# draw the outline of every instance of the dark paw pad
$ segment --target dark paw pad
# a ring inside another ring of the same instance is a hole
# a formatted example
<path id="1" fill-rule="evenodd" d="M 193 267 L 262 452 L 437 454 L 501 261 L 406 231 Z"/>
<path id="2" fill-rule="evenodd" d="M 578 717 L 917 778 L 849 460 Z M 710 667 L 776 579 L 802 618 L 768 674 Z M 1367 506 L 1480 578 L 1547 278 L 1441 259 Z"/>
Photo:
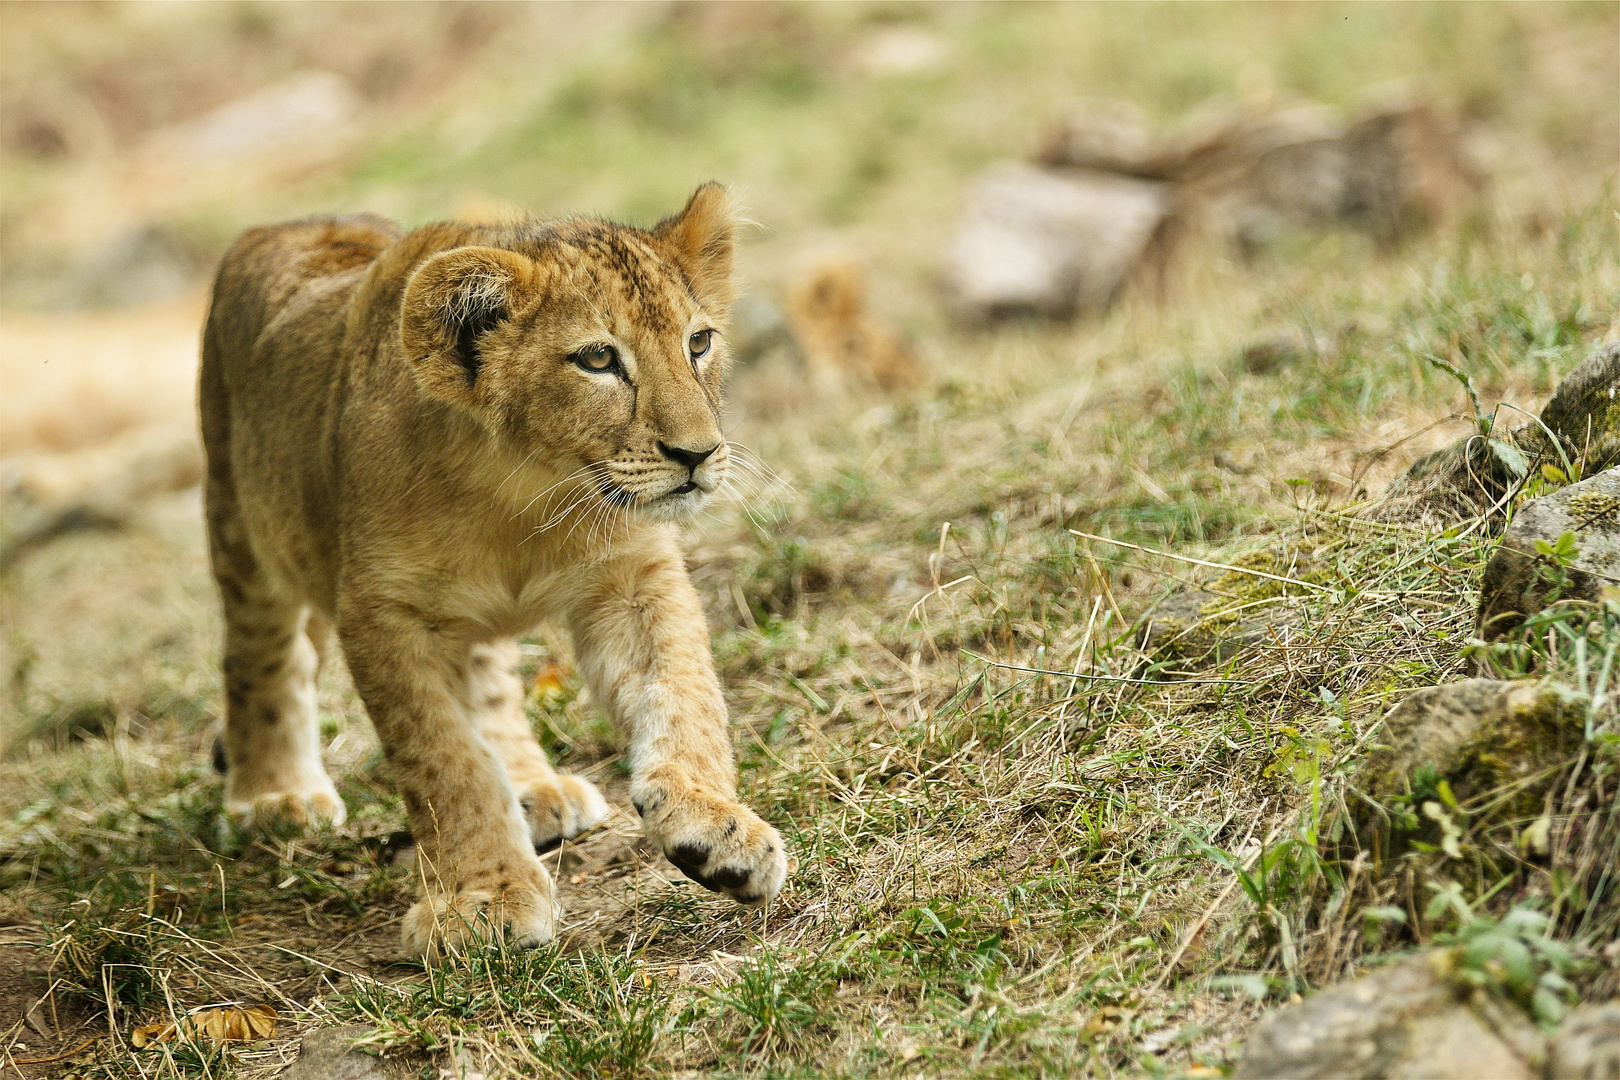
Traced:
<path id="1" fill-rule="evenodd" d="M 712 874 L 702 877 L 694 877 L 698 882 L 713 891 L 736 889 L 747 883 L 751 875 L 750 870 L 730 867 L 721 867 Z"/>
<path id="2" fill-rule="evenodd" d="M 671 862 L 694 880 L 701 880 L 700 873 L 711 853 L 710 847 L 703 844 L 687 843 L 676 846 L 666 854 Z"/>

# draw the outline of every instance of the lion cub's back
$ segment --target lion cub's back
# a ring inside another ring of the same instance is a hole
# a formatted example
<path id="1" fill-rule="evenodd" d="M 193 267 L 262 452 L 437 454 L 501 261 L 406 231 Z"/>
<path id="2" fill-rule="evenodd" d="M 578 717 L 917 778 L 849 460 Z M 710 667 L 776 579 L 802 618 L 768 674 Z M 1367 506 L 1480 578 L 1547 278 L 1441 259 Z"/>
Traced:
<path id="1" fill-rule="evenodd" d="M 392 223 L 366 214 L 341 218 L 317 218 L 248 230 L 227 251 L 217 276 L 203 340 L 199 403 L 208 466 L 210 507 L 246 523 L 262 558 L 312 569 L 325 561 L 319 549 L 331 547 L 323 534 L 329 483 L 320 449 L 326 434 L 348 299 L 366 271 L 403 232 Z"/>
<path id="2" fill-rule="evenodd" d="M 243 233 L 226 252 L 217 275 L 209 313 L 205 349 L 215 348 L 225 362 L 250 352 L 266 326 L 307 286 L 368 267 L 387 246 L 404 234 L 396 224 L 371 214 L 331 218 L 313 218 L 251 229 Z"/>

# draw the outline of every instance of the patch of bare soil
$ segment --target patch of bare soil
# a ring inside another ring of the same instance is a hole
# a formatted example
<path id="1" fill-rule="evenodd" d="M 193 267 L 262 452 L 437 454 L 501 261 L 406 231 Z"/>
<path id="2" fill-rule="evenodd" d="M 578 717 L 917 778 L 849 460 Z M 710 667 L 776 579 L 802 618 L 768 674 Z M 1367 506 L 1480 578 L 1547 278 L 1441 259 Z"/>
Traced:
<path id="1" fill-rule="evenodd" d="M 105 1035 L 105 1029 L 95 1024 L 92 1015 L 56 1000 L 50 992 L 49 952 L 37 935 L 22 927 L 0 928 L 0 1026 L 0 1066 L 7 1077 L 18 1077 L 28 1080 L 58 1075 L 67 1062 L 94 1048 L 94 1040 Z"/>

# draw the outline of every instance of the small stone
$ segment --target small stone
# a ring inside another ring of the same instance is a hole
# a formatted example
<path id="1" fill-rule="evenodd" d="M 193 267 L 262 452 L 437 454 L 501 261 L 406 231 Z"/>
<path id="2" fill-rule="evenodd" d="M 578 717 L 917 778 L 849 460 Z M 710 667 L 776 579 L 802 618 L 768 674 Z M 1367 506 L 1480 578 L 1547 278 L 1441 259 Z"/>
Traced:
<path id="1" fill-rule="evenodd" d="M 312 1030 L 303 1037 L 298 1057 L 292 1066 L 280 1075 L 280 1080 L 404 1080 L 417 1075 L 417 1068 L 402 1061 L 385 1059 L 373 1056 L 352 1046 L 356 1040 L 372 1034 L 372 1030 L 362 1025 L 343 1025 Z"/>
<path id="2" fill-rule="evenodd" d="M 1214 605 L 1218 605 L 1221 599 L 1217 594 L 1203 590 L 1190 590 L 1172 594 L 1159 603 L 1140 623 L 1139 643 L 1142 648 L 1151 651 L 1180 641 L 1202 624 Z"/>
<path id="3" fill-rule="evenodd" d="M 1272 638 L 1268 627 L 1223 616 L 1220 612 L 1234 603 L 1217 593 L 1201 590 L 1191 590 L 1171 595 L 1159 603 L 1138 625 L 1138 644 L 1144 650 L 1194 667 L 1225 663 L 1247 649 L 1270 642 Z"/>
<path id="4" fill-rule="evenodd" d="M 1526 618 L 1559 601 L 1598 602 L 1604 587 L 1620 584 L 1620 469 L 1610 469 L 1521 506 L 1484 570 L 1477 624 L 1478 634 L 1487 641 L 1499 640 L 1516 630 Z M 1536 550 L 1537 541 L 1554 546 L 1565 532 L 1573 534 L 1576 551 L 1567 567 Z"/>
<path id="5" fill-rule="evenodd" d="M 1312 355 L 1316 351 L 1305 335 L 1295 330 L 1287 330 L 1270 334 L 1251 341 L 1243 349 L 1241 355 L 1244 370 L 1252 374 L 1264 375 L 1292 365 Z"/>
<path id="6" fill-rule="evenodd" d="M 1584 1005 L 1570 1012 L 1550 1042 L 1545 1073 L 1547 1080 L 1620 1080 L 1620 1000 L 1605 1003 Z"/>
<path id="7" fill-rule="evenodd" d="M 1189 590 L 1173 594 L 1158 603 L 1138 624 L 1137 639 L 1139 647 L 1160 659 L 1172 658 L 1184 666 L 1201 667 L 1223 664 L 1243 654 L 1270 647 L 1289 645 L 1302 632 L 1300 610 L 1284 604 L 1258 604 L 1261 595 L 1233 595 L 1233 591 L 1252 587 L 1259 580 L 1264 594 L 1272 591 L 1271 583 L 1232 571 L 1217 581 L 1216 587 L 1227 591 Z M 1269 569 L 1273 565 L 1265 555 L 1245 560 Z"/>
<path id="8" fill-rule="evenodd" d="M 1588 474 L 1620 464 L 1620 342 L 1610 342 L 1597 349 L 1562 379 L 1541 415 L 1542 422 L 1558 436 L 1568 457 L 1576 461 L 1584 456 L 1585 470 Z"/>

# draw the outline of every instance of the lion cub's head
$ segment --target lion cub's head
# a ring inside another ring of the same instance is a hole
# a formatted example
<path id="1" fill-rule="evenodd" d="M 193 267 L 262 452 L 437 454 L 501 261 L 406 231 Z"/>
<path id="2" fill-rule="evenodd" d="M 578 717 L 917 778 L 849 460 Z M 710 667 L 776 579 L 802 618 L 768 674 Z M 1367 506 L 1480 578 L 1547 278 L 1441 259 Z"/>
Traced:
<path id="1" fill-rule="evenodd" d="M 734 211 L 724 189 L 711 183 L 696 190 L 683 211 L 648 231 L 591 220 L 465 229 L 454 246 L 422 261 L 405 285 L 401 340 L 422 392 L 474 415 L 504 452 L 526 466 L 571 477 L 611 506 L 631 507 L 654 519 L 673 520 L 689 516 L 724 479 L 729 457 L 720 426 L 720 390 L 727 352 L 722 332 L 732 297 Z"/>

